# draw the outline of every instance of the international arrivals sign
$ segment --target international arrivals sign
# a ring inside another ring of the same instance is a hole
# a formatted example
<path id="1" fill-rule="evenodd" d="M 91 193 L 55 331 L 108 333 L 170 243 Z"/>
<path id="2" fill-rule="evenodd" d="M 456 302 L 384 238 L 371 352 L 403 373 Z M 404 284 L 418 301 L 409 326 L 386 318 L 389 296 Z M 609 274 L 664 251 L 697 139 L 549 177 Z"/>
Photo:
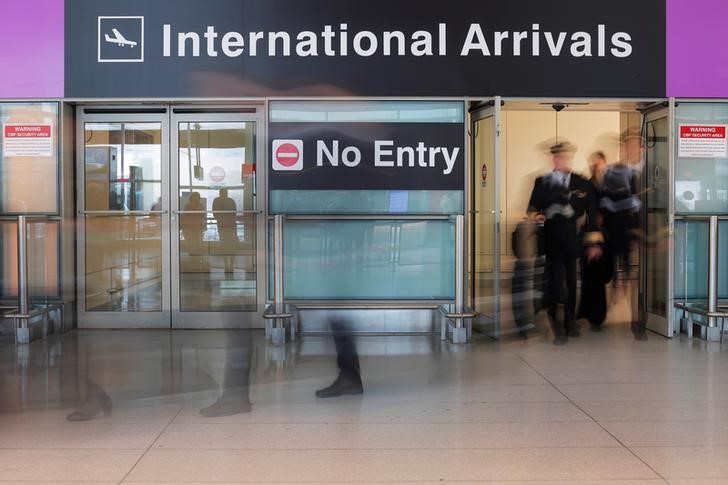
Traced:
<path id="1" fill-rule="evenodd" d="M 171 24 L 163 24 L 163 57 L 222 57 L 235 58 L 243 56 L 254 57 L 344 57 L 351 56 L 365 58 L 375 56 L 402 57 L 444 57 L 448 55 L 448 25 L 440 22 L 435 30 L 419 29 L 410 34 L 400 30 L 350 32 L 346 22 L 336 26 L 324 25 L 320 32 L 307 30 L 296 32 L 279 31 L 217 32 L 215 25 L 207 25 L 202 32 L 175 32 Z M 626 32 L 608 32 L 605 24 L 597 24 L 594 32 L 542 32 L 538 23 L 531 24 L 529 31 L 490 31 L 480 23 L 470 23 L 461 45 L 455 46 L 459 56 L 499 57 L 528 55 L 532 57 L 546 56 L 557 57 L 564 55 L 576 58 L 611 56 L 624 59 L 632 54 L 631 35 Z M 123 47 L 136 47 L 136 41 L 128 41 L 116 30 L 115 37 L 105 35 L 104 42 Z M 107 59 L 99 62 L 113 62 Z"/>
<path id="2" fill-rule="evenodd" d="M 165 97 L 296 96 L 460 96 L 512 95 L 527 96 L 664 96 L 665 0 L 615 0 L 594 4 L 576 0 L 442 1 L 430 0 L 206 0 L 66 0 L 66 97 Z"/>

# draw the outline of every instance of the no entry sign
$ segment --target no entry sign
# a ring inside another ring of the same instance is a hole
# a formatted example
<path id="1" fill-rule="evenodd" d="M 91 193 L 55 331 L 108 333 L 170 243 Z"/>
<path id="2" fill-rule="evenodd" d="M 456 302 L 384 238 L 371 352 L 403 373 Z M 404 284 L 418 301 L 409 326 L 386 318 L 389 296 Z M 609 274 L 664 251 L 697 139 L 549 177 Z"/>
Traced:
<path id="1" fill-rule="evenodd" d="M 53 145 L 52 126 L 49 124 L 28 124 L 11 123 L 3 125 L 3 157 L 49 157 L 53 156 Z"/>
<path id="2" fill-rule="evenodd" d="M 276 171 L 299 171 L 303 169 L 303 140 L 278 140 L 273 140 L 272 146 L 273 158 L 272 168 Z"/>
<path id="3" fill-rule="evenodd" d="M 679 141 L 678 156 L 686 158 L 728 158 L 728 125 L 718 124 L 681 124 L 679 127 Z"/>
<path id="4" fill-rule="evenodd" d="M 268 131 L 271 147 L 268 186 L 273 190 L 462 190 L 464 182 L 464 129 L 462 123 L 417 122 L 375 123 L 339 122 L 272 122 Z"/>
<path id="5" fill-rule="evenodd" d="M 219 166 L 214 166 L 210 171 L 210 175 L 209 173 L 210 179 L 214 182 L 221 182 L 225 179 L 226 175 L 226 173 L 223 167 Z"/>

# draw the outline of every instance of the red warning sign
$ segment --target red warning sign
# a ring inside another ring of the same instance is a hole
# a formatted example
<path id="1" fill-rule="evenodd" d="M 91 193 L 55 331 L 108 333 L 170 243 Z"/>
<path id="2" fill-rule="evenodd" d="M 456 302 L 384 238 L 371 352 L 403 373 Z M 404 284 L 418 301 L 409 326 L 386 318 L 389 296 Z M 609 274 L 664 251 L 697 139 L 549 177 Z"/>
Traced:
<path id="1" fill-rule="evenodd" d="M 679 131 L 678 156 L 686 158 L 724 158 L 728 157 L 728 125 L 700 124 L 680 124 Z"/>
<path id="2" fill-rule="evenodd" d="M 52 126 L 49 124 L 32 124 L 8 123 L 3 126 L 3 157 L 49 157 L 53 156 Z"/>
<path id="3" fill-rule="evenodd" d="M 51 125 L 42 125 L 8 124 L 4 128 L 4 136 L 7 138 L 51 138 Z"/>

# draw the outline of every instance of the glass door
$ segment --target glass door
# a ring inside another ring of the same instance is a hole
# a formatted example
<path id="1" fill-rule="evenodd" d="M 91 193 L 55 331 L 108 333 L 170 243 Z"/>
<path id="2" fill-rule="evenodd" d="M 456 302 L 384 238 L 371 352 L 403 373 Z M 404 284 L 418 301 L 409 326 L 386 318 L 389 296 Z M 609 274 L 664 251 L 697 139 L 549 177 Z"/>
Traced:
<path id="1" fill-rule="evenodd" d="M 172 327 L 177 328 L 245 328 L 260 322 L 264 300 L 264 260 L 258 248 L 264 248 L 264 220 L 259 211 L 258 183 L 255 166 L 261 155 L 256 140 L 262 124 L 254 113 L 173 113 L 171 119 L 172 134 L 171 215 L 172 239 Z"/>
<path id="2" fill-rule="evenodd" d="M 670 128 L 670 119 L 668 110 L 662 109 L 646 115 L 644 127 L 645 151 L 645 164 L 642 176 L 645 208 L 643 216 L 645 234 L 643 247 L 641 296 L 640 301 L 647 328 L 662 335 L 670 337 L 673 335 L 671 286 L 672 273 L 670 265 L 672 260 L 672 251 L 670 227 L 671 209 L 670 205 L 671 197 Z"/>
<path id="3" fill-rule="evenodd" d="M 479 314 L 477 322 L 485 331 L 497 337 L 500 333 L 500 321 L 499 228 L 500 212 L 498 204 L 498 169 L 500 100 L 496 98 L 496 102 L 471 114 L 471 134 L 473 163 L 472 184 L 472 215 L 471 222 L 472 246 L 470 266 L 470 281 L 473 308 Z"/>
<path id="4" fill-rule="evenodd" d="M 116 114 L 112 111 L 100 113 L 79 107 L 77 115 L 78 153 L 77 171 L 79 236 L 77 245 L 79 272 L 79 328 L 170 328 L 169 240 L 168 183 L 168 139 L 166 109 L 157 109 L 147 112 Z"/>

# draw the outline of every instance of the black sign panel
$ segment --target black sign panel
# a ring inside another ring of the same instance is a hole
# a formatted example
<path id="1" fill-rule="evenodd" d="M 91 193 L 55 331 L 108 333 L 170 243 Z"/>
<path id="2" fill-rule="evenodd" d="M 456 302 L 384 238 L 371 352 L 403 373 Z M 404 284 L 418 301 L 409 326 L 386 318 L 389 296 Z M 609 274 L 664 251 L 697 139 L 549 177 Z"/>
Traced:
<path id="1" fill-rule="evenodd" d="M 269 162 L 268 181 L 269 189 L 371 189 L 434 190 L 464 190 L 464 126 L 458 123 L 290 123 L 278 122 L 269 124 Z"/>
<path id="2" fill-rule="evenodd" d="M 179 0 L 66 0 L 66 97 L 165 97 L 300 96 L 579 96 L 660 97 L 665 95 L 665 0 L 611 0 L 607 2 L 586 2 L 582 0 L 448 0 Z"/>

